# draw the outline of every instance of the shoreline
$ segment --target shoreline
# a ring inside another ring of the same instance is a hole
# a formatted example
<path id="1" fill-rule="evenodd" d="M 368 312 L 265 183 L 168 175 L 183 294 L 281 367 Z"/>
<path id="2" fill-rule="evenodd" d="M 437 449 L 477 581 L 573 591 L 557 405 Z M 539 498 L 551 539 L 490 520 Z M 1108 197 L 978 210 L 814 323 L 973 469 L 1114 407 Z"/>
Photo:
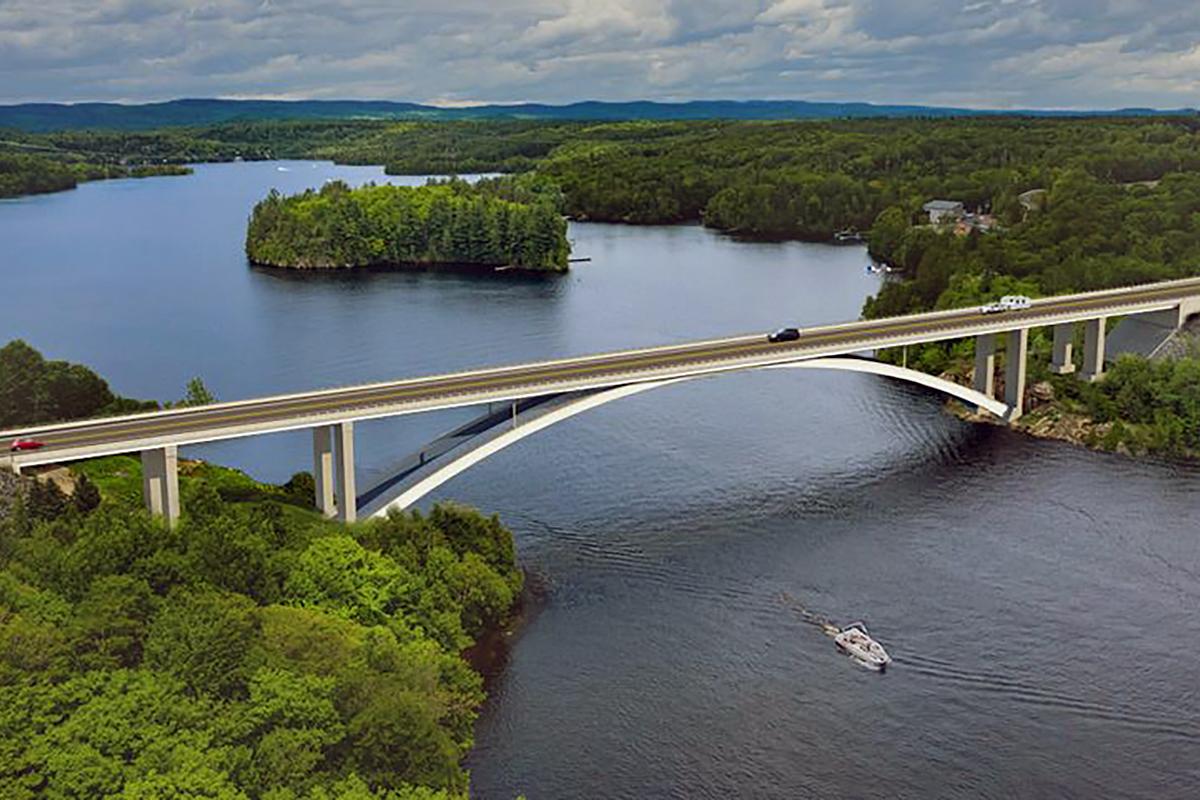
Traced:
<path id="1" fill-rule="evenodd" d="M 437 272 L 486 276 L 500 274 L 514 277 L 537 278 L 544 276 L 560 276 L 568 273 L 570 269 L 538 269 L 512 265 L 499 265 L 452 262 L 438 262 L 422 263 L 418 262 L 384 263 L 357 265 L 286 265 L 263 262 L 248 258 L 247 263 L 253 269 L 276 274 L 345 274 L 350 273 Z"/>
<path id="2" fill-rule="evenodd" d="M 1115 426 L 1114 422 L 1097 422 L 1087 415 L 1064 408 L 1060 402 L 1052 400 L 1038 404 L 1013 423 L 1009 424 L 988 413 L 979 413 L 958 400 L 946 400 L 945 407 L 948 413 L 965 422 L 985 424 L 1010 430 L 1032 439 L 1061 442 L 1094 452 L 1113 454 L 1137 460 L 1159 460 L 1170 463 L 1189 465 L 1200 465 L 1200 452 L 1177 457 L 1149 451 L 1134 451 L 1122 441 L 1111 447 L 1105 445 L 1105 439 Z"/>
<path id="3" fill-rule="evenodd" d="M 494 685 L 506 673 L 513 647 L 528 627 L 537 618 L 547 605 L 550 589 L 549 583 L 543 575 L 523 568 L 524 585 L 507 618 L 503 623 L 483 631 L 472 645 L 462 651 L 461 655 L 470 667 L 482 677 L 485 696 L 483 706 L 491 701 Z"/>

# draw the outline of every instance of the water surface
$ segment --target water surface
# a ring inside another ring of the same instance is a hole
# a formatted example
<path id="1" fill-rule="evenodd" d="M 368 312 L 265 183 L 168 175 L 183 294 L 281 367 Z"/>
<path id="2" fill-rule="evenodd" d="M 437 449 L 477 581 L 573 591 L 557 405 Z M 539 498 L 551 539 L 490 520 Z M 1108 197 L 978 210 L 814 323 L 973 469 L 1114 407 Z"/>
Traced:
<path id="1" fill-rule="evenodd" d="M 522 442 L 445 485 L 439 495 L 499 511 L 516 532 L 521 559 L 549 587 L 544 606 L 514 643 L 482 715 L 470 764 L 475 796 L 484 798 L 701 797 L 1195 797 L 1200 781 L 1200 547 L 1194 519 L 1200 499 L 1200 470 L 1088 452 L 957 421 L 924 391 L 863 375 L 770 371 L 712 378 L 665 388 L 595 410 Z M 199 166 L 195 176 L 88 184 L 73 192 L 0 203 L 0 285 L 6 300 L 0 339 L 23 337 L 50 357 L 90 363 L 126 395 L 170 399 L 196 374 L 224 399 L 854 318 L 879 279 L 863 275 L 864 251 L 795 243 L 741 244 L 696 227 L 570 226 L 576 254 L 594 259 L 563 276 L 495 280 L 447 273 L 298 274 L 247 268 L 241 246 L 248 210 L 273 186 L 290 193 L 337 176 L 353 183 L 384 179 L 379 169 L 279 162 Z M 456 411 L 358 425 L 359 486 L 368 486 L 419 444 L 472 413 Z M 189 451 L 275 481 L 309 467 L 310 439 L 300 432 L 221 443 Z M 863 618 L 898 660 L 883 677 L 854 667 L 800 612 L 840 622 Z"/>

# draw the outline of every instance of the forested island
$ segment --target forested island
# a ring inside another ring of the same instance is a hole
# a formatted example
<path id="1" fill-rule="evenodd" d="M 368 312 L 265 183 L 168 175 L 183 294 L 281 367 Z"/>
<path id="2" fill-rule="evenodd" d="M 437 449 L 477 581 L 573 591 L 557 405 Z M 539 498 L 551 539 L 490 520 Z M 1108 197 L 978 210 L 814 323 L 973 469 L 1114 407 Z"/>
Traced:
<path id="1" fill-rule="evenodd" d="M 537 271 L 566 271 L 569 245 L 555 190 L 545 191 L 535 183 L 506 180 L 482 181 L 475 185 L 459 180 L 432 182 L 422 187 L 374 185 L 353 189 L 339 180 L 288 198 L 274 192 L 253 208 L 246 237 L 246 253 L 252 264 L 305 269 L 377 266 L 419 266 L 460 265 L 506 267 Z"/>
<path id="2" fill-rule="evenodd" d="M 141 508 L 141 464 L 136 457 L 118 456 L 85 462 L 30 478 L 0 472 L 0 796 L 13 800 L 71 797 L 210 797 L 231 800 L 466 800 L 469 779 L 460 762 L 472 744 L 476 710 L 483 699 L 482 680 L 461 654 L 478 636 L 504 622 L 524 586 L 511 534 L 496 518 L 450 504 L 348 527 L 324 518 L 312 507 L 313 478 L 302 472 L 282 487 L 258 483 L 238 471 L 198 462 L 180 462 L 184 517 L 169 531 Z M 70 409 L 72 386 L 55 381 L 43 384 L 48 406 Z"/>

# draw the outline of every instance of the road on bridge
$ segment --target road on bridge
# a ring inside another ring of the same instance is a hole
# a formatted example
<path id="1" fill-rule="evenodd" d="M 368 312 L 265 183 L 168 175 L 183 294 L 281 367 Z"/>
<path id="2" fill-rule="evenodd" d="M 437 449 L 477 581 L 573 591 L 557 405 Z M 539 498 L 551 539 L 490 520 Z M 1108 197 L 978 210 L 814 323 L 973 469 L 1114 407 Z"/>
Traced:
<path id="1" fill-rule="evenodd" d="M 723 371 L 819 356 L 865 351 L 903 341 L 933 341 L 988 332 L 1054 324 L 1087 314 L 1098 316 L 1128 313 L 1200 295 L 1200 278 L 1109 291 L 1038 300 L 1029 309 L 985 316 L 979 307 L 807 328 L 796 342 L 770 343 L 760 334 L 579 357 L 236 402 L 0 432 L 5 444 L 18 436 L 34 438 L 46 444 L 43 450 L 20 456 L 20 463 L 39 463 L 141 449 L 148 441 L 186 443 L 303 427 L 346 420 L 540 394 L 587 386 L 617 385 L 661 378 L 665 375 Z"/>

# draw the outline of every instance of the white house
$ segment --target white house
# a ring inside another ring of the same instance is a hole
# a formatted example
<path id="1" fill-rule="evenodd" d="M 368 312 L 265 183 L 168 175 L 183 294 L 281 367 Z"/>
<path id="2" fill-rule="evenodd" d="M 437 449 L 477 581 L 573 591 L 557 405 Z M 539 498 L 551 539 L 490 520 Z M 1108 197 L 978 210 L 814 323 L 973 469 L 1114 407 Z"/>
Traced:
<path id="1" fill-rule="evenodd" d="M 930 223 L 936 225 L 946 222 L 955 222 L 964 216 L 965 210 L 962 202 L 945 200 L 932 200 L 923 205 L 923 209 L 929 216 Z"/>

